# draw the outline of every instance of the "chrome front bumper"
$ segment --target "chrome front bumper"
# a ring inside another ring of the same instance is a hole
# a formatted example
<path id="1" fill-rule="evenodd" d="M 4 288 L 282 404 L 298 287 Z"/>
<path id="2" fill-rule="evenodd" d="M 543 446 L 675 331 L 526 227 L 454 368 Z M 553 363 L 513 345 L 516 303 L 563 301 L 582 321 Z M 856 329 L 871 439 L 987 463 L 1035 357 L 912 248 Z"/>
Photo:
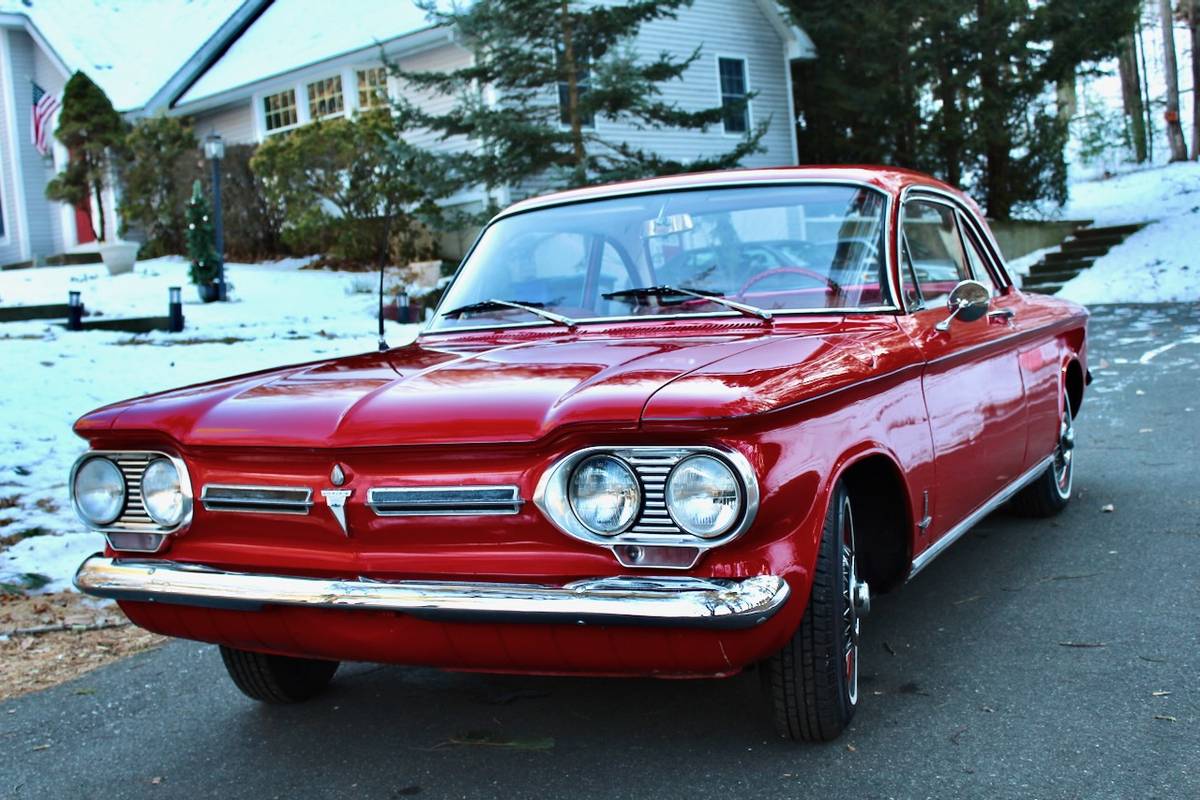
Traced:
<path id="1" fill-rule="evenodd" d="M 84 561 L 74 577 L 75 587 L 88 594 L 112 599 L 251 610 L 273 605 L 403 612 L 417 617 L 443 620 L 717 628 L 728 629 L 749 628 L 768 620 L 787 600 L 790 586 L 780 577 L 758 576 L 740 580 L 622 576 L 578 581 L 562 586 L 481 582 L 340 580 L 231 572 L 161 560 L 117 560 L 95 555 Z"/>

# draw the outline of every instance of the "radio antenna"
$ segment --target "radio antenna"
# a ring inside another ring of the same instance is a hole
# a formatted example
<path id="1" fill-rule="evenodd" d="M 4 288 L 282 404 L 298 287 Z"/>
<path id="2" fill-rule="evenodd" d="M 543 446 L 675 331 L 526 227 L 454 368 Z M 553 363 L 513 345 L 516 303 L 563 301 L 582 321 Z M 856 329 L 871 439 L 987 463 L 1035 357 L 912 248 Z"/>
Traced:
<path id="1" fill-rule="evenodd" d="M 380 352 L 384 352 L 390 349 L 388 344 L 385 339 L 384 314 L 384 279 L 386 267 L 386 262 L 380 265 L 378 305 L 378 348 Z"/>

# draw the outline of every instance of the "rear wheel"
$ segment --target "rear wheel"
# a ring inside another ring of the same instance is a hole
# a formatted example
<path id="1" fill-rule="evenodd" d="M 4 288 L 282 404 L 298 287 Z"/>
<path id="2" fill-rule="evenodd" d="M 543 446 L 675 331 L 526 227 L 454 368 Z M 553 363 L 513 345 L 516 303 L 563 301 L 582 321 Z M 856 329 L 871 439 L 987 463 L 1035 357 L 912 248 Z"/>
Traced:
<path id="1" fill-rule="evenodd" d="M 783 738 L 808 741 L 829 741 L 839 736 L 853 716 L 858 700 L 859 642 L 861 618 L 869 609 L 869 589 L 858 577 L 852 508 L 846 488 L 839 482 L 833 492 L 823 529 L 808 607 L 799 628 L 787 645 L 763 664 L 764 684 L 773 707 L 776 729 Z"/>
<path id="2" fill-rule="evenodd" d="M 1075 439 L 1075 430 L 1069 399 L 1064 397 L 1058 440 L 1051 463 L 1045 471 L 1013 498 L 1012 507 L 1019 514 L 1032 517 L 1049 517 L 1057 514 L 1065 508 L 1072 494 Z"/>
<path id="3" fill-rule="evenodd" d="M 221 655 L 229 676 L 241 692 L 252 699 L 269 704 L 287 704 L 305 701 L 320 693 L 330 682 L 339 666 L 339 662 L 288 657 L 246 651 L 220 646 Z"/>

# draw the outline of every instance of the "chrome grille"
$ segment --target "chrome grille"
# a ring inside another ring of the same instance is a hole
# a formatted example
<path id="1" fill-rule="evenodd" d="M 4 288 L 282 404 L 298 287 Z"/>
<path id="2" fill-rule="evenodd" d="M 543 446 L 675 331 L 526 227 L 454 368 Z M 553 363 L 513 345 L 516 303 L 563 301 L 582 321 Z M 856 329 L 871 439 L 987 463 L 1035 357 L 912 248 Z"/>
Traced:
<path id="1" fill-rule="evenodd" d="M 312 504 L 313 489 L 306 487 L 235 485 L 209 484 L 202 487 L 201 502 L 207 511 L 285 514 L 308 514 Z"/>
<path id="2" fill-rule="evenodd" d="M 111 456 L 123 475 L 126 485 L 126 504 L 121 516 L 108 527 L 141 532 L 159 532 L 164 529 L 151 519 L 142 500 L 141 480 L 144 470 L 157 454 L 147 453 L 121 453 Z"/>
<path id="3" fill-rule="evenodd" d="M 665 501 L 665 484 L 667 476 L 675 465 L 690 453 L 677 451 L 644 452 L 633 451 L 624 453 L 618 452 L 634 469 L 642 483 L 644 491 L 644 500 L 640 516 L 630 530 L 634 533 L 659 534 L 677 536 L 684 533 L 670 518 Z"/>
<path id="4" fill-rule="evenodd" d="M 377 516 L 453 516 L 510 515 L 519 513 L 523 501 L 516 486 L 451 486 L 439 487 L 422 486 L 418 487 L 381 487 L 369 489 L 367 502 Z"/>

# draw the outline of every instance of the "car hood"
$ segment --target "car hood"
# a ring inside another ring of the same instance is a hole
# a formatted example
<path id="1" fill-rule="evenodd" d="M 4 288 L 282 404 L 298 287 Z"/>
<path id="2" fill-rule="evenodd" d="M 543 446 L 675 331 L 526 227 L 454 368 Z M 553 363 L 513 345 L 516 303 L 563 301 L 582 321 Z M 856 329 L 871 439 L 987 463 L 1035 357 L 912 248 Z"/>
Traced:
<path id="1" fill-rule="evenodd" d="M 185 445 L 327 447 L 535 441 L 564 424 L 597 423 L 637 426 L 653 396 L 668 385 L 711 364 L 737 364 L 739 355 L 770 345 L 768 360 L 789 362 L 813 356 L 830 325 L 822 324 L 787 333 L 743 326 L 721 334 L 689 335 L 684 329 L 635 338 L 567 334 L 506 343 L 420 342 L 383 353 L 364 354 L 233 378 L 119 403 L 84 416 L 75 427 L 80 434 L 129 431 L 158 431 Z M 688 391 L 693 413 L 703 414 L 703 399 Z M 797 339 L 813 341 L 806 347 L 777 346 Z M 670 416 L 678 416 L 678 403 L 673 401 Z"/>

